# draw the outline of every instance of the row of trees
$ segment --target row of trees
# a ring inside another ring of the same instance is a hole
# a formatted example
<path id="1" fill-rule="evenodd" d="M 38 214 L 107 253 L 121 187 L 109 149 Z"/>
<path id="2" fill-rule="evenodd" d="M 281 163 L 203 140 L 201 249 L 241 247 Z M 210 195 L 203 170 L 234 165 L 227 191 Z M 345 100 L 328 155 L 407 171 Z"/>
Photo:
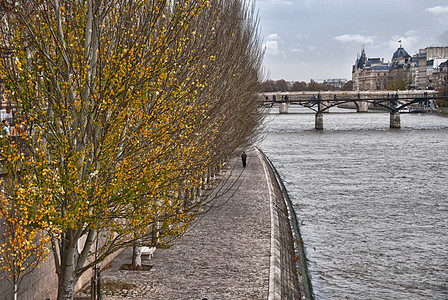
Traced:
<path id="1" fill-rule="evenodd" d="M 77 280 L 82 274 L 119 249 L 141 243 L 163 247 L 182 234 L 198 213 L 204 201 L 192 201 L 191 191 L 203 184 L 211 169 L 240 147 L 253 142 L 263 114 L 258 107 L 262 54 L 253 2 L 240 0 L 35 0 L 31 1 L 2 1 L 2 6 L 9 9 L 4 15 L 1 29 L 2 55 L 0 75 L 5 88 L 5 96 L 17 104 L 16 116 L 29 130 L 18 139 L 3 138 L 0 142 L 1 167 L 6 174 L 3 179 L 0 200 L 4 237 L 0 251 L 2 268 L 11 273 L 16 295 L 19 284 L 28 267 L 34 267 L 48 252 L 52 254 L 58 279 L 58 299 L 73 299 Z"/>
<path id="2" fill-rule="evenodd" d="M 324 83 L 319 83 L 312 79 L 307 83 L 304 81 L 298 81 L 288 82 L 283 79 L 279 80 L 268 80 L 261 83 L 261 92 L 275 92 L 282 91 L 280 92 L 293 91 L 319 91 L 319 90 L 323 91 L 334 90 L 351 91 L 353 88 L 353 82 L 349 81 L 341 86 L 337 86 L 332 84 Z"/>

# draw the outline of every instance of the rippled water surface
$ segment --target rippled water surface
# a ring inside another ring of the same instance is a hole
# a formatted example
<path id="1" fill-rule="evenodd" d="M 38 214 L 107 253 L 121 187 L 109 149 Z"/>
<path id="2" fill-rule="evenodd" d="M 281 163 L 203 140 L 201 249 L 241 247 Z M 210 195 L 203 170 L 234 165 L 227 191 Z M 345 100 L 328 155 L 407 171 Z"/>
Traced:
<path id="1" fill-rule="evenodd" d="M 314 114 L 309 110 L 302 108 L 291 109 L 288 115 L 279 115 L 274 107 L 265 122 L 264 139 L 260 146 L 277 168 L 283 179 L 296 209 L 306 250 L 315 299 L 448 299 L 448 118 L 434 115 L 401 114 L 401 130 L 389 129 L 389 113 L 358 113 L 347 110 L 336 109 L 324 116 L 324 132 L 314 131 Z"/>

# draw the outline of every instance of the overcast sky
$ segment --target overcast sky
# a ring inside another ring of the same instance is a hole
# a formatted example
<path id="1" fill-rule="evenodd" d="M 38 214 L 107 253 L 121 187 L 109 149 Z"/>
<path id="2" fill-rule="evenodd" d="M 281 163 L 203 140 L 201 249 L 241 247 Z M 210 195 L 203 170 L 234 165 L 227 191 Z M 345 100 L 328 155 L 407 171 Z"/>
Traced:
<path id="1" fill-rule="evenodd" d="M 261 33 L 265 50 L 264 64 L 268 78 L 275 80 L 300 81 L 319 80 L 331 78 L 342 78 L 351 79 L 352 67 L 363 45 L 368 57 L 381 57 L 386 62 L 390 61 L 401 40 L 403 48 L 412 56 L 420 49 L 430 46 L 448 46 L 448 0 L 255 0 L 259 15 Z"/>

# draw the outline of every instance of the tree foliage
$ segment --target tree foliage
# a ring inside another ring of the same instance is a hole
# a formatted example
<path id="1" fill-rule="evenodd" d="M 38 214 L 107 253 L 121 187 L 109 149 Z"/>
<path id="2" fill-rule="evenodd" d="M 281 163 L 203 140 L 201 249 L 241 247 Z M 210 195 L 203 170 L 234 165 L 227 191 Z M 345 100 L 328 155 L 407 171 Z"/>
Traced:
<path id="1" fill-rule="evenodd" d="M 261 118 L 257 100 L 262 54 L 257 29 L 257 18 L 251 1 L 197 0 L 166 1 L 162 0 L 84 0 L 37 0 L 33 1 L 18 1 L 12 12 L 5 15 L 1 34 L 4 46 L 13 51 L 13 55 L 3 55 L 0 75 L 7 91 L 18 105 L 17 113 L 28 128 L 29 135 L 23 138 L 25 151 L 17 168 L 10 168 L 10 157 L 18 153 L 18 148 L 6 151 L 13 143 L 2 143 L 3 166 L 8 170 L 8 178 L 19 178 L 4 183 L 12 192 L 1 192 L 4 200 L 18 208 L 25 223 L 33 221 L 32 228 L 46 234 L 50 242 L 59 282 L 58 299 L 71 299 L 76 282 L 81 274 L 118 249 L 131 245 L 137 240 L 146 240 L 159 246 L 169 246 L 171 240 L 181 235 L 197 214 L 203 202 L 182 197 L 182 190 L 199 186 L 204 175 L 210 168 L 242 146 L 252 141 Z M 159 238 L 153 241 L 154 230 Z"/>
<path id="2" fill-rule="evenodd" d="M 27 206 L 19 205 L 24 200 L 21 199 L 22 189 L 18 183 L 21 180 L 19 176 L 11 176 L 6 179 L 6 184 L 2 184 L 2 191 L 0 195 L 0 218 L 2 226 L 0 228 L 0 268 L 6 276 L 4 279 L 10 283 L 13 288 L 14 299 L 17 299 L 18 289 L 25 276 L 29 274 L 37 268 L 45 259 L 49 252 L 48 246 L 49 242 L 49 235 L 41 235 L 41 231 L 36 224 L 42 224 L 47 232 L 53 232 L 52 224 L 47 224 L 41 219 L 39 214 L 31 216 Z M 0 139 L 0 144 L 1 148 L 0 159 L 8 159 L 8 164 L 3 164 L 10 168 L 7 173 L 17 175 L 17 170 L 20 169 L 24 159 L 26 159 L 23 151 L 17 152 L 17 150 L 24 150 L 20 146 L 20 138 L 15 140 Z M 9 198 L 4 196 L 9 194 Z"/>
<path id="3" fill-rule="evenodd" d="M 405 78 L 401 76 L 398 76 L 398 78 L 395 78 L 388 81 L 387 86 L 387 90 L 405 90 L 410 89 L 410 85 L 412 84 L 412 80 L 410 79 Z"/>

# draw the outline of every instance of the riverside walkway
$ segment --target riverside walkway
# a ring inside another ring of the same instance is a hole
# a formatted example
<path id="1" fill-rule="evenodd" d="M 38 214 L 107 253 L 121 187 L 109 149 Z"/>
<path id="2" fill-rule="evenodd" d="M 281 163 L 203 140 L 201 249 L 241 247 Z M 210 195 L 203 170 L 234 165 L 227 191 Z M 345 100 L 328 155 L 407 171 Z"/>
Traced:
<path id="1" fill-rule="evenodd" d="M 229 162 L 219 184 L 223 184 L 225 192 L 214 200 L 209 212 L 201 217 L 171 249 L 157 249 L 152 259 L 142 261 L 152 266 L 151 271 L 135 271 L 119 270 L 120 266 L 131 262 L 132 249 L 126 249 L 102 272 L 103 292 L 111 282 L 121 287 L 114 291 L 114 296 L 109 292 L 103 294 L 103 299 L 205 299 L 209 300 L 222 299 L 300 299 L 292 240 L 285 204 L 282 199 L 275 181 L 262 155 L 258 150 L 252 148 L 247 150 L 247 168 L 242 168 L 241 159 L 235 158 Z"/>

